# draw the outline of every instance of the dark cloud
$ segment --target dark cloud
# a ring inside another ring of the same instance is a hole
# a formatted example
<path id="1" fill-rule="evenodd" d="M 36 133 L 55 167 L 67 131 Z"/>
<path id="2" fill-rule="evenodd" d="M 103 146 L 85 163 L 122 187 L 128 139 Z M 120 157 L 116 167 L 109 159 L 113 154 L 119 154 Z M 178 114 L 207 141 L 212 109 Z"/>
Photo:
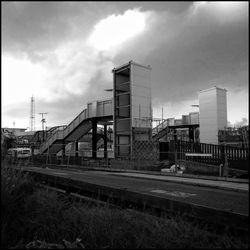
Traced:
<path id="1" fill-rule="evenodd" d="M 95 23 L 109 15 L 114 14 L 120 14 L 130 8 L 142 7 L 142 11 L 147 10 L 154 10 L 158 11 L 167 8 L 173 12 L 180 13 L 190 6 L 191 2 L 182 2 L 178 3 L 174 2 L 165 3 L 161 2 L 114 2 L 56 2 L 50 1 L 46 2 L 42 1 L 32 2 L 6 2 L 1 2 L 2 8 L 2 44 L 5 52 L 26 53 L 33 59 L 37 61 L 42 58 L 38 52 L 45 51 L 53 49 L 60 44 L 66 41 L 80 37 L 86 37 L 92 29 Z"/>
<path id="2" fill-rule="evenodd" d="M 216 85 L 220 85 L 232 89 L 236 88 L 241 89 L 246 87 L 248 83 L 248 25 L 246 13 L 235 21 L 227 21 L 218 25 L 215 19 L 209 20 L 210 14 L 203 11 L 204 20 L 201 24 L 200 20 L 201 16 L 197 13 L 198 16 L 189 16 L 187 11 L 181 18 L 175 14 L 166 12 L 159 12 L 158 20 L 153 25 L 150 31 L 141 36 L 130 47 L 117 56 L 116 62 L 130 60 L 134 58 L 152 66 L 152 93 L 155 103 L 161 103 L 165 101 L 175 102 L 197 98 L 197 91 Z"/>
<path id="3" fill-rule="evenodd" d="M 111 93 L 106 93 L 103 89 L 112 87 L 112 76 L 111 71 L 114 66 L 118 66 L 132 60 L 152 66 L 152 95 L 154 104 L 166 102 L 177 103 L 184 100 L 197 99 L 197 92 L 201 89 L 209 88 L 214 85 L 221 85 L 234 91 L 241 91 L 248 86 L 248 10 L 243 12 L 241 16 L 232 21 L 228 15 L 224 20 L 221 14 L 217 19 L 204 8 L 192 13 L 193 2 L 132 2 L 2 2 L 2 51 L 16 57 L 26 55 L 34 62 L 46 62 L 51 68 L 58 63 L 58 58 L 52 55 L 57 47 L 77 40 L 79 44 L 86 39 L 93 30 L 94 25 L 111 14 L 123 14 L 126 10 L 141 6 L 141 11 L 151 11 L 151 16 L 148 21 L 146 31 L 122 45 L 123 46 L 114 57 L 100 54 L 93 60 L 89 59 L 88 51 L 75 48 L 69 62 L 73 61 L 70 68 L 59 68 L 55 74 L 57 81 L 62 82 L 70 80 L 70 76 L 80 76 L 76 86 L 85 86 L 85 90 L 79 95 L 63 89 L 57 83 L 53 91 L 64 91 L 64 97 L 53 101 L 46 101 L 37 97 L 36 104 L 42 113 L 49 111 L 48 119 L 53 120 L 54 125 L 65 124 L 72 120 L 86 106 L 87 102 L 108 97 Z M 23 104 L 17 108 L 11 107 L 3 112 L 19 117 L 25 114 L 29 115 L 29 105 Z M 91 78 L 83 77 L 84 66 L 88 68 Z M 110 78 L 103 75 L 110 74 Z M 87 67 L 90 63 L 92 67 Z"/>
<path id="4" fill-rule="evenodd" d="M 114 10 L 114 7 L 105 4 L 101 2 L 97 3 L 85 2 L 49 2 L 38 1 L 36 2 L 2 2 L 2 42 L 4 53 L 14 53 L 20 56 L 24 54 L 29 56 L 33 61 L 37 62 L 42 59 L 44 59 L 41 53 L 53 50 L 59 45 L 69 41 L 81 38 L 82 39 L 87 37 L 93 28 L 93 26 L 99 19 L 103 18 Z"/>

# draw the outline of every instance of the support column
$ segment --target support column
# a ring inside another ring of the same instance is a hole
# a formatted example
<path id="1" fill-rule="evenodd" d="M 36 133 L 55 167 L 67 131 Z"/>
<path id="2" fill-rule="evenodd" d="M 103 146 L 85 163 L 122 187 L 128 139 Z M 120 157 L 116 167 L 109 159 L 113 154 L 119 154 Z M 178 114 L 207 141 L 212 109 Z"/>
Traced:
<path id="1" fill-rule="evenodd" d="M 95 159 L 97 158 L 97 121 L 96 119 L 92 119 L 92 158 Z"/>
<path id="2" fill-rule="evenodd" d="M 104 128 L 104 158 L 107 159 L 108 158 L 107 155 L 108 157 L 107 148 L 107 126 L 105 123 Z"/>
<path id="3" fill-rule="evenodd" d="M 78 165 L 78 155 L 79 157 L 78 150 L 78 141 L 75 141 L 75 151 L 74 164 L 77 165 Z"/>
<path id="4" fill-rule="evenodd" d="M 194 128 L 190 127 L 189 128 L 189 140 L 190 142 L 194 142 Z"/>
<path id="5" fill-rule="evenodd" d="M 66 157 L 65 150 L 65 146 L 66 148 L 65 141 L 62 141 L 62 145 L 63 143 L 62 148 L 62 164 L 64 164 L 65 160 L 65 155 Z"/>
<path id="6" fill-rule="evenodd" d="M 177 141 L 177 131 L 178 130 L 174 129 L 174 141 Z"/>
<path id="7" fill-rule="evenodd" d="M 75 141 L 75 157 L 78 157 L 79 156 L 78 151 L 78 141 Z"/>

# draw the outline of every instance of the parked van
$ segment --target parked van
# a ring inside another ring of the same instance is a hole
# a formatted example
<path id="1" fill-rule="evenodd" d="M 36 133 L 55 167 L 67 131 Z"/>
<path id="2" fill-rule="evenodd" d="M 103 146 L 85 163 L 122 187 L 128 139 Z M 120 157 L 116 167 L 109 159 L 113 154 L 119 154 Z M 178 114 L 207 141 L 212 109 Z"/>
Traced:
<path id="1" fill-rule="evenodd" d="M 30 148 L 10 148 L 9 150 L 8 148 L 7 154 L 7 158 L 10 159 L 28 159 L 32 156 L 32 152 Z"/>

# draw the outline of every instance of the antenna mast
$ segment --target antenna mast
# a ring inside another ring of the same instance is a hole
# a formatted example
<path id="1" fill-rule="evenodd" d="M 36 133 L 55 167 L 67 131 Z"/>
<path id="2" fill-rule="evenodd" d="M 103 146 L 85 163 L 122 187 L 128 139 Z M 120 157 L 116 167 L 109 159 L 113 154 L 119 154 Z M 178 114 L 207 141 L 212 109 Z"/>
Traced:
<path id="1" fill-rule="evenodd" d="M 35 100 L 33 96 L 31 98 L 30 116 L 30 131 L 34 131 L 35 129 Z"/>

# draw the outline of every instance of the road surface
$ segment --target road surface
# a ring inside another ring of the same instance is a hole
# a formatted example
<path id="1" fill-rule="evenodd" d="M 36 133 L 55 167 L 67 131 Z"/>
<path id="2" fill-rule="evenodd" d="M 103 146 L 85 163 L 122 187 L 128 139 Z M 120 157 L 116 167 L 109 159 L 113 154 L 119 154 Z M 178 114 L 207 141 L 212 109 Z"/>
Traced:
<path id="1" fill-rule="evenodd" d="M 219 210 L 227 211 L 248 216 L 249 212 L 249 196 L 248 192 L 240 192 L 215 188 L 205 187 L 187 184 L 166 181 L 158 180 L 153 180 L 142 178 L 120 175 L 116 173 L 101 171 L 78 171 L 44 168 L 25 167 L 24 169 L 54 176 L 68 178 L 86 183 L 97 184 L 95 185 L 106 187 L 135 192 L 140 194 L 144 194 L 156 197 L 164 198 L 190 204 L 195 205 L 203 206 Z"/>

